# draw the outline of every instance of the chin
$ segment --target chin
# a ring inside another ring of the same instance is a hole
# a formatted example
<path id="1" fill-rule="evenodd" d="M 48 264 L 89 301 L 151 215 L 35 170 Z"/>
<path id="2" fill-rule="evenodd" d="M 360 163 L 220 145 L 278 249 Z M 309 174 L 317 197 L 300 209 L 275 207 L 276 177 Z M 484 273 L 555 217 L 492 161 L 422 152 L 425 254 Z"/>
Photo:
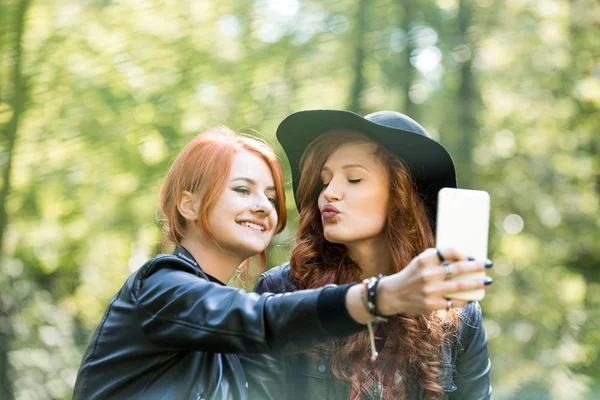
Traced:
<path id="1" fill-rule="evenodd" d="M 333 243 L 339 244 L 343 244 L 348 241 L 343 239 L 345 238 L 341 237 L 341 235 L 337 235 L 334 233 L 324 233 L 324 237 L 328 242 Z"/>
<path id="2" fill-rule="evenodd" d="M 325 227 L 325 229 L 323 229 L 323 235 L 328 242 L 335 243 L 340 243 L 344 242 L 344 235 L 342 230 L 340 229 L 335 229 L 338 227 L 334 226 L 328 226 L 330 227 Z"/>

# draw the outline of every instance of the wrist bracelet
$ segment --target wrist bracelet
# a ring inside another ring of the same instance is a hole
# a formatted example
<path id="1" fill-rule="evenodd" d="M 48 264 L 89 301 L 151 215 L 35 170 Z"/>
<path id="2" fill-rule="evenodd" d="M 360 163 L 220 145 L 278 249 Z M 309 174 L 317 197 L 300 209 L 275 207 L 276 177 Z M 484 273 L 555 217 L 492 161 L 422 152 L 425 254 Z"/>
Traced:
<path id="1" fill-rule="evenodd" d="M 362 284 L 361 297 L 364 306 L 369 315 L 369 319 L 367 325 L 369 333 L 371 354 L 370 359 L 375 362 L 379 354 L 376 348 L 375 338 L 373 324 L 377 322 L 385 321 L 392 317 L 385 317 L 377 312 L 376 300 L 377 289 L 379 282 L 384 275 L 380 274 L 376 277 L 368 278 L 363 280 Z M 362 294 L 363 290 L 365 293 L 364 297 Z"/>
<path id="2" fill-rule="evenodd" d="M 374 320 L 379 321 L 383 321 L 387 320 L 392 316 L 385 316 L 378 313 L 377 308 L 377 291 L 378 285 L 382 277 L 384 275 L 380 274 L 376 277 L 374 277 L 363 280 L 363 285 L 365 286 L 367 294 L 366 297 L 366 304 L 367 310 Z"/>

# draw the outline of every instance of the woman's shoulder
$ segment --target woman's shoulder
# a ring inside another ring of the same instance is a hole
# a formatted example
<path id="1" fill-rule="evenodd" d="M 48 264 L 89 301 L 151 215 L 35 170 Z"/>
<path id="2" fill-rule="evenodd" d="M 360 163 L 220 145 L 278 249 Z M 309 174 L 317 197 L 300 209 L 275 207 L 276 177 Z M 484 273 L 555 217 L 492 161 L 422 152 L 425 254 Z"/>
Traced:
<path id="1" fill-rule="evenodd" d="M 298 290 L 296 282 L 291 272 L 290 266 L 290 262 L 288 261 L 263 273 L 259 278 L 254 289 L 255 292 L 264 293 L 264 292 L 279 293 L 288 292 Z"/>
<path id="2" fill-rule="evenodd" d="M 174 254 L 159 254 L 149 260 L 140 267 L 137 271 L 133 273 L 130 280 L 132 287 L 133 293 L 139 293 L 142 288 L 147 290 L 152 288 L 161 287 L 168 287 L 188 282 L 192 282 L 200 280 L 206 280 L 199 268 L 193 263 L 186 259 Z"/>
<path id="3" fill-rule="evenodd" d="M 160 271 L 166 270 L 177 271 L 194 274 L 194 275 L 199 276 L 199 271 L 195 263 L 185 258 L 175 254 L 159 254 L 146 262 L 137 272 L 141 279 L 146 278 Z"/>

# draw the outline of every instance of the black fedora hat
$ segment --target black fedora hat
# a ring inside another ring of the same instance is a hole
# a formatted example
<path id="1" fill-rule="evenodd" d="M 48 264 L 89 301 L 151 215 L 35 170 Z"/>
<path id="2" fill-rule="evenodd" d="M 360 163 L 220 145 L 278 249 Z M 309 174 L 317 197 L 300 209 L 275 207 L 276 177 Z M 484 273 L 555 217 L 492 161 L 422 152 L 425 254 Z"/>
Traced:
<path id="1" fill-rule="evenodd" d="M 300 177 L 300 160 L 308 145 L 320 135 L 331 130 L 345 128 L 362 133 L 404 161 L 410 170 L 420 193 L 428 210 L 432 228 L 435 224 L 438 191 L 444 187 L 457 187 L 455 168 L 452 158 L 443 146 L 432 138 L 420 124 L 402 113 L 391 111 L 379 111 L 363 117 L 353 112 L 342 110 L 305 110 L 291 114 L 282 121 L 277 128 L 276 135 L 288 158 L 291 168 L 294 194 L 296 194 Z"/>

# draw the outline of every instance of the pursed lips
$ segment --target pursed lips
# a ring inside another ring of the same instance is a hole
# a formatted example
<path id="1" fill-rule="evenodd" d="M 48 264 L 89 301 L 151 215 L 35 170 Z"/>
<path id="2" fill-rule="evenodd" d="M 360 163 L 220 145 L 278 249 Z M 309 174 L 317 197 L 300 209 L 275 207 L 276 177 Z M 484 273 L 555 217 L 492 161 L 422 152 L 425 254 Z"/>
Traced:
<path id="1" fill-rule="evenodd" d="M 321 210 L 322 216 L 322 217 L 325 221 L 329 220 L 333 218 L 337 215 L 339 214 L 339 210 L 337 208 L 330 204 L 326 204 L 326 206 L 325 204 Z"/>

